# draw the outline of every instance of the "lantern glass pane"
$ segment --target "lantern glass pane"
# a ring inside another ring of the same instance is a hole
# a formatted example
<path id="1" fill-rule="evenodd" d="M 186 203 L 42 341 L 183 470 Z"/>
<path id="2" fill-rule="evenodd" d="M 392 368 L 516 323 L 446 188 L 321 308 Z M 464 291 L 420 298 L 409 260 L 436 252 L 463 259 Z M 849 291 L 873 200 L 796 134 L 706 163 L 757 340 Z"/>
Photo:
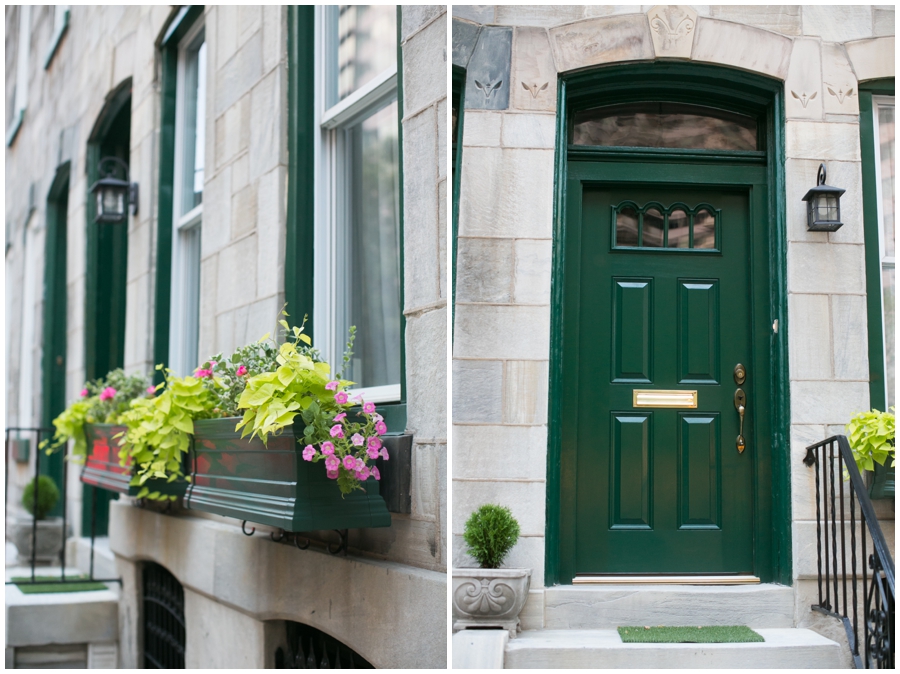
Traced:
<path id="1" fill-rule="evenodd" d="M 836 222 L 838 219 L 838 202 L 836 197 L 832 195 L 816 195 L 817 210 L 816 221 L 825 221 Z"/>
<path id="2" fill-rule="evenodd" d="M 108 186 L 101 188 L 100 195 L 102 195 L 102 201 L 100 211 L 103 215 L 108 216 L 112 215 L 117 216 L 124 215 L 125 211 L 124 191 Z"/>

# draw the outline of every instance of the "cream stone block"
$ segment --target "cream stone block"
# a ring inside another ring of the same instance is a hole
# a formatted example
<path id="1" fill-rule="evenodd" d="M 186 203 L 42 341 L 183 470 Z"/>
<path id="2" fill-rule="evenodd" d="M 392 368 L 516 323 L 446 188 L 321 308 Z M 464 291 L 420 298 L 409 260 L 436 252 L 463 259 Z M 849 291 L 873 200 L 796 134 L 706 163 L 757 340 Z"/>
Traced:
<path id="1" fill-rule="evenodd" d="M 889 6 L 886 8 L 879 8 L 877 5 L 873 10 L 874 36 L 891 36 L 895 35 L 895 10 L 893 6 Z"/>
<path id="2" fill-rule="evenodd" d="M 204 207 L 201 242 L 201 258 L 205 258 L 219 250 L 229 243 L 231 236 L 232 210 L 231 206 L 232 184 L 232 166 L 227 166 L 213 177 L 206 180 L 204 187 Z"/>
<path id="3" fill-rule="evenodd" d="M 742 24 L 747 24 L 786 35 L 801 35 L 801 6 L 784 5 L 717 5 L 710 7 L 709 15 L 714 18 L 726 20 Z"/>
<path id="4" fill-rule="evenodd" d="M 516 109 L 556 111 L 557 99 L 557 83 L 556 70 L 547 32 L 543 28 L 519 27 L 515 29 L 512 58 L 511 107 Z"/>
<path id="5" fill-rule="evenodd" d="M 445 98 L 439 101 L 436 106 L 437 143 L 438 157 L 437 165 L 438 171 L 438 180 L 443 179 L 447 177 L 447 155 L 448 151 L 447 132 L 447 99 Z"/>
<path id="6" fill-rule="evenodd" d="M 552 256 L 552 240 L 519 239 L 515 243 L 514 302 L 521 304 L 549 304 L 550 300 Z"/>
<path id="7" fill-rule="evenodd" d="M 185 623 L 193 628 L 185 630 L 185 668 L 263 668 L 265 656 L 264 623 L 191 590 L 185 588 L 184 597 Z"/>
<path id="8" fill-rule="evenodd" d="M 447 276 L 447 245 L 448 241 L 447 230 L 447 196 L 448 182 L 445 176 L 438 184 L 438 234 L 437 238 L 438 242 L 438 275 L 439 295 L 440 299 L 445 300 L 448 298 L 447 286 L 448 281 Z"/>
<path id="9" fill-rule="evenodd" d="M 452 15 L 454 18 L 463 19 L 481 24 L 487 24 L 494 23 L 495 11 L 495 6 L 477 5 L 452 5 Z"/>
<path id="10" fill-rule="evenodd" d="M 544 424 L 547 420 L 549 374 L 548 361 L 519 361 L 511 360 L 504 363 L 504 388 L 503 401 L 504 405 L 503 422 L 517 424 Z"/>
<path id="11" fill-rule="evenodd" d="M 231 239 L 235 240 L 255 230 L 257 225 L 258 193 L 258 186 L 254 183 L 245 187 L 231 197 L 232 224 Z"/>
<path id="12" fill-rule="evenodd" d="M 454 355 L 458 357 L 546 360 L 549 353 L 549 306 L 525 306 L 458 304 L 456 308 L 456 326 L 454 338 Z"/>
<path id="13" fill-rule="evenodd" d="M 833 42 L 843 42 L 870 37 L 873 33 L 872 16 L 872 7 L 867 5 L 804 5 L 802 9 L 803 15 L 803 34 L 821 37 L 824 41 Z"/>
<path id="14" fill-rule="evenodd" d="M 584 16 L 585 7 L 581 5 L 496 5 L 496 17 L 492 23 L 503 25 L 541 27 L 551 27 L 579 20 Z"/>
<path id="15" fill-rule="evenodd" d="M 514 271 L 515 259 L 514 255 L 515 241 L 511 239 L 477 238 L 459 237 L 457 246 L 457 265 L 456 298 L 457 302 L 495 302 L 508 303 L 512 301 L 514 281 Z"/>
<path id="16" fill-rule="evenodd" d="M 832 355 L 831 322 L 829 307 L 829 297 L 825 295 L 812 295 L 791 293 L 789 297 L 789 314 L 788 318 L 790 347 L 789 359 L 791 380 L 820 380 L 833 378 Z"/>
<path id="17" fill-rule="evenodd" d="M 534 148 L 551 149 L 555 148 L 556 119 L 554 115 L 542 114 L 508 113 L 503 116 L 503 122 L 501 134 L 501 141 L 503 146 L 509 148 Z"/>
<path id="18" fill-rule="evenodd" d="M 477 425 L 454 424 L 453 468 L 455 477 L 464 478 L 488 477 L 522 479 L 544 479 L 546 475 L 547 426 Z"/>
<path id="19" fill-rule="evenodd" d="M 285 183 L 285 169 L 279 168 L 264 175 L 258 180 L 257 213 L 258 240 L 257 281 L 257 291 L 259 296 L 269 296 L 284 290 L 284 271 L 286 220 L 284 191 Z"/>
<path id="20" fill-rule="evenodd" d="M 844 45 L 857 78 L 859 82 L 875 79 L 894 77 L 895 69 L 895 41 L 893 35 L 888 37 L 881 37 L 850 42 Z"/>
<path id="21" fill-rule="evenodd" d="M 463 152 L 459 222 L 459 235 L 550 238 L 552 229 L 554 154 L 553 150 L 478 148 L 470 148 Z"/>
<path id="22" fill-rule="evenodd" d="M 869 409 L 869 399 L 868 382 L 798 381 L 791 381 L 791 402 L 792 422 L 796 424 L 846 424 L 854 414 Z"/>
<path id="23" fill-rule="evenodd" d="M 447 322 L 448 314 L 444 305 L 407 318 L 406 337 L 406 374 L 408 402 L 407 407 L 407 427 L 421 438 L 447 438 L 447 381 L 446 348 L 448 337 Z"/>
<path id="24" fill-rule="evenodd" d="M 413 33 L 446 11 L 446 6 L 440 5 L 407 5 L 402 8 L 402 14 L 401 33 L 404 40 L 406 39 Z"/>
<path id="25" fill-rule="evenodd" d="M 790 39 L 780 35 L 749 26 L 706 18 L 699 18 L 692 54 L 692 60 L 721 64 L 759 73 L 783 80 L 787 77 L 792 44 Z"/>
<path id="26" fill-rule="evenodd" d="M 252 234 L 223 249 L 219 254 L 217 283 L 218 287 L 218 310 L 222 311 L 249 304 L 257 298 L 256 288 L 257 235 Z"/>
<path id="27" fill-rule="evenodd" d="M 281 164 L 286 164 L 286 151 L 287 121 L 286 114 L 281 114 L 284 109 L 285 73 L 284 68 L 277 68 L 261 79 L 252 89 L 250 105 L 249 145 L 249 179 L 253 180 Z"/>
<path id="28" fill-rule="evenodd" d="M 857 82 L 842 44 L 823 43 L 821 47 L 822 55 L 822 69 L 824 109 L 826 113 L 848 115 L 859 115 Z"/>
<path id="29" fill-rule="evenodd" d="M 788 291 L 794 293 L 865 294 L 865 254 L 864 247 L 860 245 L 815 243 L 805 243 L 795 242 L 788 246 Z"/>
<path id="30" fill-rule="evenodd" d="M 545 492 L 545 482 L 477 480 L 462 480 L 454 478 L 452 482 L 453 496 L 452 533 L 462 535 L 465 522 L 476 509 L 485 504 L 496 504 L 509 508 L 520 524 L 520 536 L 543 536 L 545 528 L 544 514 Z"/>
<path id="31" fill-rule="evenodd" d="M 786 154 L 788 158 L 798 158 L 819 160 L 860 161 L 859 129 L 857 124 L 793 121 L 786 123 Z"/>
<path id="32" fill-rule="evenodd" d="M 253 34 L 261 28 L 262 24 L 262 5 L 240 5 L 238 8 L 238 46 L 242 46 Z"/>
<path id="33" fill-rule="evenodd" d="M 237 49 L 238 23 L 238 6 L 223 5 L 214 8 L 215 24 L 216 69 L 221 68 L 233 55 Z"/>
<path id="34" fill-rule="evenodd" d="M 501 126 L 504 115 L 499 112 L 475 110 L 465 110 L 463 121 L 463 147 L 475 146 L 482 147 L 500 147 Z M 463 150 L 464 158 L 467 151 Z"/>
<path id="35" fill-rule="evenodd" d="M 286 7 L 266 5 L 262 7 L 263 15 L 263 22 L 262 26 L 263 36 L 263 72 L 268 72 L 279 63 L 286 53 L 285 32 L 283 28 L 287 26 Z"/>
<path id="36" fill-rule="evenodd" d="M 503 363 L 498 360 L 471 360 L 457 358 L 453 359 L 453 421 L 463 423 L 498 423 L 502 419 Z"/>
<path id="37" fill-rule="evenodd" d="M 846 380 L 869 381 L 868 356 L 867 315 L 866 297 L 861 295 L 832 295 L 831 300 L 831 316 L 833 324 L 834 346 L 834 375 L 836 379 Z"/>
<path id="38" fill-rule="evenodd" d="M 822 68 L 819 40 L 799 38 L 794 41 L 788 76 L 785 85 L 785 110 L 788 118 L 796 118 L 821 120 L 823 113 L 823 94 L 821 84 L 821 74 Z"/>
<path id="39" fill-rule="evenodd" d="M 802 520 L 815 519 L 816 514 L 815 471 L 814 467 L 807 467 L 803 462 L 806 452 L 806 447 L 826 439 L 829 435 L 823 425 L 792 425 L 790 431 L 790 451 L 791 497 L 792 520 Z"/>
<path id="40" fill-rule="evenodd" d="M 648 16 L 656 58 L 690 58 L 698 12 L 689 6 L 662 5 L 654 7 L 649 11 Z"/>
<path id="41" fill-rule="evenodd" d="M 556 28 L 550 29 L 550 40 L 558 73 L 605 63 L 636 60 L 649 60 L 654 58 L 653 49 L 648 22 L 645 15 L 625 15 L 592 19 Z"/>
<path id="42" fill-rule="evenodd" d="M 842 622 L 822 613 L 812 610 L 811 606 L 819 601 L 817 580 L 795 579 L 793 584 L 795 604 L 795 624 L 800 628 L 812 630 L 838 644 L 841 651 L 839 661 L 835 667 L 848 670 L 854 668 L 853 660 L 849 648 L 849 644 L 845 629 Z M 860 587 L 858 596 L 862 597 L 862 591 Z"/>
<path id="43" fill-rule="evenodd" d="M 445 17 L 434 21 L 406 41 L 403 46 L 403 82 L 404 110 L 406 114 L 412 114 L 447 95 L 447 22 Z"/>

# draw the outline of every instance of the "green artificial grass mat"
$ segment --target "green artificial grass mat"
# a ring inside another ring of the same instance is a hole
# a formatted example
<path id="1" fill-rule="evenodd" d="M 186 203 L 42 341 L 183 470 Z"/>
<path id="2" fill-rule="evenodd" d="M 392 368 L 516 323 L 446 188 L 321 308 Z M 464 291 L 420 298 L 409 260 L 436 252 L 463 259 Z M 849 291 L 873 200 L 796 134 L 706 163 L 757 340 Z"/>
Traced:
<path id="1" fill-rule="evenodd" d="M 617 628 L 623 643 L 739 643 L 764 642 L 763 637 L 746 626 L 676 626 L 666 627 L 626 626 Z"/>
<path id="2" fill-rule="evenodd" d="M 55 581 L 60 580 L 60 576 L 35 576 L 36 583 L 32 584 L 30 575 L 23 577 L 14 577 L 10 580 L 16 585 L 20 591 L 26 594 L 75 592 L 96 591 L 109 589 L 105 583 L 87 580 L 87 576 L 68 576 L 66 580 L 85 580 L 85 582 L 69 582 L 65 583 L 41 582 L 42 581 Z"/>

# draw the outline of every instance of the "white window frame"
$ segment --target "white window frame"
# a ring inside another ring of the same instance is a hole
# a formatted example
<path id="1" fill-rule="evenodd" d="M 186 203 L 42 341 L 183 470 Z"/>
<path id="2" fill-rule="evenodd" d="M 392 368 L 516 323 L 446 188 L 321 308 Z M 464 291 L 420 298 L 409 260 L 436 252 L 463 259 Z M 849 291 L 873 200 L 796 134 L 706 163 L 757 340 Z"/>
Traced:
<path id="1" fill-rule="evenodd" d="M 882 356 L 885 369 L 884 378 L 886 407 L 891 397 L 891 393 L 888 389 L 888 383 L 887 370 L 888 366 L 887 355 L 887 337 L 885 331 L 885 314 L 884 286 L 882 278 L 883 271 L 888 268 L 895 269 L 895 256 L 885 256 L 885 238 L 883 218 L 883 201 L 881 159 L 881 148 L 879 114 L 879 107 L 888 107 L 895 108 L 895 96 L 872 95 L 872 104 L 876 191 L 879 252 L 879 288 L 881 293 L 882 321 Z M 896 378 L 896 363 L 894 363 L 894 372 Z M 896 292 L 896 274 L 895 276 L 895 294 Z M 896 132 L 896 115 L 895 117 L 895 134 Z"/>
<path id="2" fill-rule="evenodd" d="M 176 71 L 176 101 L 174 155 L 171 269 L 169 337 L 169 367 L 182 376 L 190 374 L 200 365 L 187 360 L 196 360 L 200 354 L 191 359 L 179 337 L 189 326 L 197 335 L 199 344 L 199 279 L 200 247 L 202 243 L 202 224 L 203 206 L 202 202 L 185 214 L 181 213 L 184 194 L 184 151 L 185 131 L 184 126 L 185 102 L 186 56 L 188 48 L 205 28 L 205 22 L 200 18 L 179 42 Z M 190 254 L 182 240 L 182 235 L 196 228 L 198 233 L 197 253 L 193 260 L 186 260 L 185 256 Z M 197 265 L 197 299 L 188 296 L 186 265 L 194 261 Z M 206 119 L 198 114 L 197 129 L 203 125 L 204 135 L 204 155 L 207 141 L 205 133 Z M 207 67 L 209 62 L 209 48 L 207 44 Z"/>
<path id="3" fill-rule="evenodd" d="M 343 349 L 340 345 L 347 335 L 337 335 L 339 302 L 345 295 L 345 281 L 338 276 L 339 260 L 342 255 L 337 235 L 343 212 L 340 196 L 344 191 L 339 157 L 343 154 L 337 130 L 349 126 L 398 95 L 396 60 L 393 66 L 373 79 L 333 106 L 327 108 L 326 87 L 333 74 L 333 65 L 325 55 L 332 53 L 335 28 L 331 14 L 323 6 L 315 5 L 315 29 L 315 121 L 320 133 L 315 134 L 314 153 L 315 176 L 314 181 L 315 207 L 314 242 L 314 300 L 313 317 L 316 345 L 337 374 L 341 369 Z M 401 382 L 396 384 L 352 389 L 351 397 L 361 395 L 368 402 L 399 402 L 401 398 Z M 356 326 L 362 331 L 367 326 Z"/>
<path id="4" fill-rule="evenodd" d="M 6 140 L 6 145 L 11 146 L 16 137 L 24 119 L 25 112 L 27 108 L 29 62 L 31 30 L 31 5 L 19 5 L 19 15 L 18 38 L 16 61 L 16 77 L 13 114 L 7 129 Z"/>

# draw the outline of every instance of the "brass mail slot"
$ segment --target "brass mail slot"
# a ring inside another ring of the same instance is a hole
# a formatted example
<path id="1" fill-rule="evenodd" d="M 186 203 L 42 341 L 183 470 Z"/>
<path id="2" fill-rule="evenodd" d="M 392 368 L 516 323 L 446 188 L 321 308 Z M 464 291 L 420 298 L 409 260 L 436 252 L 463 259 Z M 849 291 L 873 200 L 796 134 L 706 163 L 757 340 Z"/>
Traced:
<path id="1" fill-rule="evenodd" d="M 698 402 L 698 392 L 695 390 L 645 390 L 635 389 L 633 392 L 633 406 L 636 408 L 697 408 Z"/>

